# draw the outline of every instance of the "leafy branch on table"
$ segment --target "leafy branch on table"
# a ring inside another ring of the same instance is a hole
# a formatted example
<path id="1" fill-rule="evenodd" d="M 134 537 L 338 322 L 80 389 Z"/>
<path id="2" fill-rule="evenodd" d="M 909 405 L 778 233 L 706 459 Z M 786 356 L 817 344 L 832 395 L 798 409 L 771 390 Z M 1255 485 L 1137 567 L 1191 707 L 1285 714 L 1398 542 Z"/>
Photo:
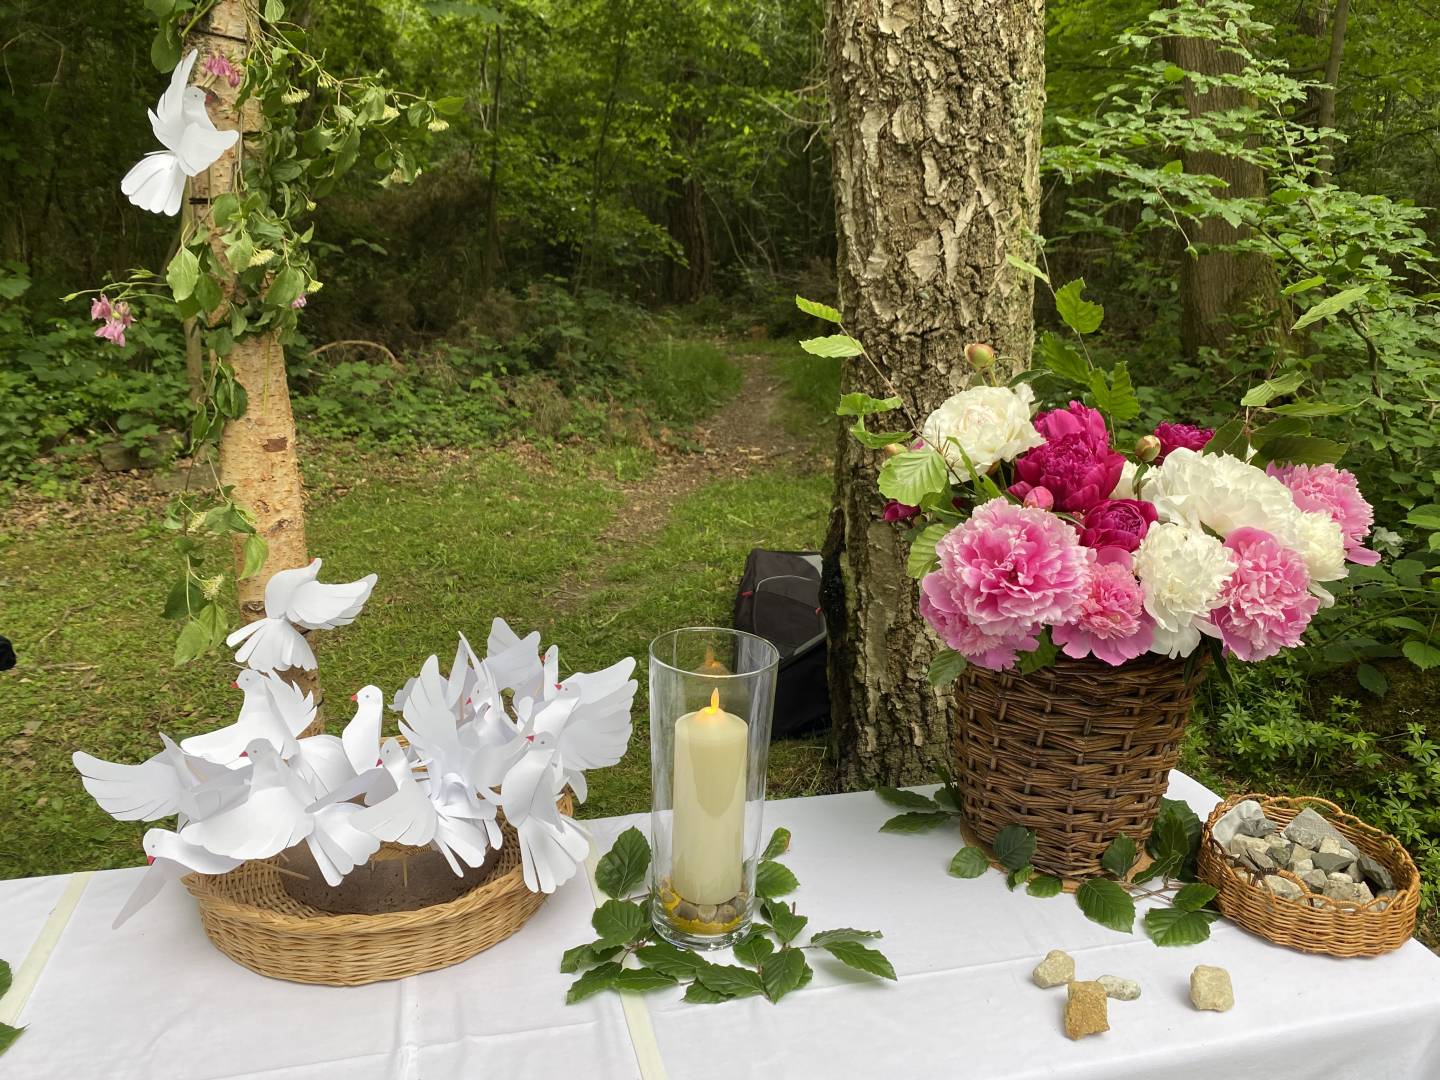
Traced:
<path id="1" fill-rule="evenodd" d="M 843 928 L 812 933 L 807 944 L 797 944 L 809 920 L 780 898 L 800 887 L 794 873 L 775 859 L 789 848 L 791 834 L 784 827 L 774 830 L 756 871 L 756 895 L 762 900 L 760 917 L 732 950 L 740 965 L 717 964 L 660 938 L 651 925 L 647 894 L 635 894 L 647 875 L 653 853 L 644 835 L 634 827 L 626 830 L 597 864 L 595 882 L 611 898 L 599 906 L 591 919 L 597 940 L 570 948 L 561 956 L 561 973 L 583 972 L 568 990 L 566 1001 L 573 1004 L 603 990 L 640 993 L 684 984 L 684 1001 L 712 1004 L 748 996 L 763 996 L 772 1003 L 809 983 L 814 975 L 807 954 L 821 950 L 850 968 L 893 981 L 897 976 L 887 957 L 864 942 L 882 938 L 881 932 Z"/>
<path id="2" fill-rule="evenodd" d="M 1165 898 L 1170 904 L 1147 911 L 1142 922 L 1152 941 L 1161 946 L 1191 945 L 1207 940 L 1218 913 L 1207 908 L 1218 890 L 1195 880 L 1196 855 L 1201 837 L 1201 821 L 1185 802 L 1164 799 L 1146 848 L 1152 862 L 1135 872 L 1140 853 L 1134 840 L 1123 833 L 1110 843 L 1100 860 L 1104 874 L 1084 880 L 1075 891 L 1076 902 L 1087 918 L 1124 934 L 1133 932 L 1137 899 Z M 903 789 L 880 787 L 875 792 L 889 804 L 905 811 L 882 824 L 881 832 L 919 834 L 961 817 L 958 790 L 948 772 L 933 798 Z M 1064 889 L 1060 878 L 1037 872 L 1031 864 L 1037 846 L 1034 832 L 1015 824 L 999 830 L 992 845 L 995 860 L 1006 874 L 1006 882 L 1011 892 L 1023 885 L 1030 896 L 1044 898 L 1056 896 Z M 977 878 L 991 868 L 991 856 L 980 847 L 967 844 L 952 859 L 947 872 L 958 878 Z"/>

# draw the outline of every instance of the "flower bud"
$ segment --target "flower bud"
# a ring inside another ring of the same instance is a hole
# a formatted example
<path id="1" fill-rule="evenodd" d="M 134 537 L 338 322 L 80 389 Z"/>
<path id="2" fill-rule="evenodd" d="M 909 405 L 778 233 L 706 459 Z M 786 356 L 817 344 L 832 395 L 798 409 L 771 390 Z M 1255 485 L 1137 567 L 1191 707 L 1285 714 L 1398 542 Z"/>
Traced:
<path id="1" fill-rule="evenodd" d="M 1135 448 L 1136 455 L 1139 460 L 1146 463 L 1154 462 L 1161 452 L 1161 442 L 1155 435 L 1145 435 L 1138 439 Z"/>
<path id="2" fill-rule="evenodd" d="M 970 367 L 976 370 L 987 370 L 996 363 L 996 355 L 994 350 L 990 345 L 979 343 L 974 343 L 966 346 L 964 356 Z"/>
<path id="3" fill-rule="evenodd" d="M 1024 505 L 1028 507 L 1049 510 L 1054 506 L 1054 497 L 1051 491 L 1043 486 L 1034 486 L 1024 496 Z"/>

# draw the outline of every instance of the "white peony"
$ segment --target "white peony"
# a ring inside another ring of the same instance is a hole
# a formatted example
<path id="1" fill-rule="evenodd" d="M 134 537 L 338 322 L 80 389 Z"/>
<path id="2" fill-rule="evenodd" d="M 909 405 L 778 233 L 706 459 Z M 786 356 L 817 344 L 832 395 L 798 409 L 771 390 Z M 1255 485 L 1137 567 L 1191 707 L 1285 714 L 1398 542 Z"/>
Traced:
<path id="1" fill-rule="evenodd" d="M 985 386 L 972 387 L 950 397 L 926 419 L 921 434 L 927 444 L 941 451 L 954 468 L 963 474 L 965 466 L 959 447 L 963 448 L 977 472 L 983 474 L 998 462 L 1011 460 L 1025 451 L 1042 445 L 1045 441 L 1030 419 L 1034 398 L 1033 391 L 1027 383 L 1014 388 Z"/>
<path id="2" fill-rule="evenodd" d="M 1340 526 L 1328 513 L 1317 511 L 1301 511 L 1297 509 L 1291 532 L 1288 537 L 1282 537 L 1282 541 L 1299 553 L 1304 560 L 1311 579 L 1312 591 L 1321 597 L 1327 607 L 1334 600 L 1326 590 L 1319 588 L 1317 583 L 1338 580 L 1346 576 L 1348 571 L 1345 559 L 1345 540 Z"/>
<path id="3" fill-rule="evenodd" d="M 1218 604 L 1220 593 L 1235 568 L 1234 557 L 1217 538 L 1182 524 L 1161 522 L 1152 525 L 1134 555 L 1134 568 L 1144 590 L 1144 607 L 1155 621 L 1155 639 L 1151 651 L 1175 657 L 1188 655 L 1198 645 L 1200 632 L 1216 633 L 1208 615 Z"/>
<path id="4" fill-rule="evenodd" d="M 1136 492 L 1135 481 L 1138 470 L 1138 466 L 1135 462 L 1127 460 L 1123 465 L 1121 474 L 1114 489 L 1109 495 L 1110 499 L 1118 500 L 1125 499 L 1134 500 L 1139 498 Z"/>

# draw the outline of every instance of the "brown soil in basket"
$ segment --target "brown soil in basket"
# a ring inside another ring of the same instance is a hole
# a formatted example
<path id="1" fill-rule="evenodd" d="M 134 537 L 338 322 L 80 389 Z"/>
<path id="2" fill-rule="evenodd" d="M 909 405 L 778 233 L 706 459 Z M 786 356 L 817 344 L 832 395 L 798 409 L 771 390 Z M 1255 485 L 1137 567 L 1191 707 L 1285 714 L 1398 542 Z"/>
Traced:
<path id="1" fill-rule="evenodd" d="M 416 910 L 453 900 L 483 883 L 492 874 L 500 859 L 500 850 L 493 848 L 480 868 L 465 868 L 465 874 L 457 876 L 443 856 L 435 850 L 384 845 L 367 865 L 358 867 L 333 888 L 326 882 L 307 845 L 299 845 L 287 852 L 279 869 L 286 893 L 301 903 L 332 914 L 377 914 Z"/>

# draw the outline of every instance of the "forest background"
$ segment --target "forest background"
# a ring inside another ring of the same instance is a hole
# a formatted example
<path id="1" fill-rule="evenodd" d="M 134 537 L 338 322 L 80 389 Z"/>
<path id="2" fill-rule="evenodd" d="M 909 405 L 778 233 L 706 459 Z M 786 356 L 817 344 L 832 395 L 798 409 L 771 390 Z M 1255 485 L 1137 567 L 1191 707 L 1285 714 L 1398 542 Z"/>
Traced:
<path id="1" fill-rule="evenodd" d="M 835 233 L 825 69 L 825 9 L 820 0 L 503 0 L 303 0 L 288 7 L 333 71 L 377 73 L 444 106 L 413 183 L 400 183 L 385 160 L 360 160 L 314 213 L 314 252 L 325 279 L 286 350 L 311 499 L 313 547 L 341 577 L 379 569 L 390 597 L 321 655 L 340 688 L 373 680 L 392 688 L 457 628 L 474 629 L 496 613 L 560 639 L 579 665 L 701 615 L 721 620 L 748 547 L 819 547 L 829 507 L 838 363 L 802 354 L 792 341 L 816 331 L 791 298 L 834 299 Z M 1440 712 L 1433 703 L 1440 652 L 1434 536 L 1440 464 L 1431 430 L 1440 395 L 1433 259 L 1440 214 L 1440 8 L 1375 0 L 1264 0 L 1234 7 L 1248 58 L 1245 93 L 1185 115 L 1190 136 L 1210 143 L 1209 165 L 1160 138 L 1177 59 L 1130 35 L 1157 7 L 1141 0 L 1050 0 L 1047 11 L 1043 262 L 1057 283 L 1081 276 L 1106 310 L 1103 354 L 1127 359 L 1147 418 L 1213 423 L 1288 350 L 1337 411 L 1314 419 L 1319 434 L 1345 441 L 1385 533 L 1386 563 L 1360 575 L 1299 653 L 1209 685 L 1183 766 L 1216 788 L 1321 793 L 1404 838 L 1428 876 L 1426 933 L 1434 942 L 1440 865 Z M 179 320 L 165 302 L 146 304 L 122 349 L 95 341 L 87 301 L 59 299 L 140 265 L 162 271 L 176 243 L 175 222 L 139 211 L 120 194 L 118 179 L 152 144 L 144 113 L 164 84 L 150 57 L 155 22 L 145 0 L 68 4 L 19 0 L 0 14 L 0 631 L 16 640 L 23 664 L 0 681 L 0 744 L 15 767 L 0 771 L 0 876 L 138 862 L 137 832 L 89 806 L 66 762 L 77 744 L 108 758 L 139 759 L 160 727 L 177 737 L 210 726 L 232 706 L 215 656 L 172 670 L 173 632 L 163 618 L 167 551 L 159 510 L 185 467 L 191 401 Z M 1328 249 L 1380 295 L 1368 341 L 1322 325 L 1293 340 L 1306 289 L 1249 240 L 1294 183 L 1284 152 L 1294 138 L 1326 140 L 1329 174 L 1297 178 L 1319 190 L 1314 228 L 1296 243 Z M 1226 236 L 1194 237 L 1174 224 L 1185 177 L 1218 175 L 1236 203 Z M 823 738 L 780 746 L 772 784 L 781 795 L 833 787 Z M 592 814 L 646 805 L 643 747 L 595 795 Z M 1058 324 L 1047 298 L 1036 305 L 1038 327 Z"/>

